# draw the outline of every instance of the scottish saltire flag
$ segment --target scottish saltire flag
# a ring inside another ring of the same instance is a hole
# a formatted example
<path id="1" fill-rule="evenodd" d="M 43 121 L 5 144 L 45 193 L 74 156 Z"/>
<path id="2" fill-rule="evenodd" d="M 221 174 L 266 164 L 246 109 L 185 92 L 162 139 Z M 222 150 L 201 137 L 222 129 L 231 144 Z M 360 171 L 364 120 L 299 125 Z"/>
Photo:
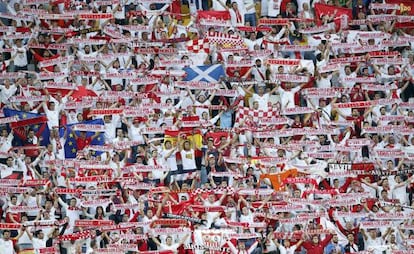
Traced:
<path id="1" fill-rule="evenodd" d="M 10 117 L 17 116 L 18 120 L 15 122 L 10 122 L 9 127 L 14 130 L 15 136 L 13 142 L 13 146 L 22 146 L 27 138 L 28 131 L 31 129 L 34 130 L 35 134 L 38 138 L 42 138 L 40 145 L 45 146 L 50 143 L 49 140 L 50 132 L 47 123 L 48 120 L 46 115 L 15 110 L 4 108 L 3 111 L 5 117 Z"/>
<path id="2" fill-rule="evenodd" d="M 72 132 L 72 128 L 77 124 L 68 124 L 67 126 L 66 124 L 67 132 L 67 136 L 66 141 L 64 146 L 65 154 L 65 158 L 76 158 L 78 150 L 77 149 L 76 139 Z M 105 141 L 104 136 L 104 132 L 101 132 L 99 136 L 93 140 L 92 139 L 91 145 L 104 145 Z M 104 125 L 103 119 L 97 119 L 96 120 L 84 121 L 80 123 L 82 124 L 100 125 Z M 92 151 L 92 155 L 96 156 L 101 154 L 103 152 L 96 151 Z M 63 136 L 65 131 L 64 127 L 62 127 L 59 131 L 61 137 Z M 95 132 L 90 132 L 88 131 L 86 135 L 88 137 L 95 135 Z M 75 131 L 76 135 L 78 136 L 80 135 L 80 131 Z"/>
<path id="3" fill-rule="evenodd" d="M 187 74 L 185 78 L 184 77 L 184 81 L 200 81 L 209 82 L 213 83 L 219 81 L 220 77 L 225 76 L 225 71 L 222 65 L 220 64 L 214 64 L 216 65 L 212 65 L 196 66 L 186 67 L 183 69 L 186 73 Z"/>

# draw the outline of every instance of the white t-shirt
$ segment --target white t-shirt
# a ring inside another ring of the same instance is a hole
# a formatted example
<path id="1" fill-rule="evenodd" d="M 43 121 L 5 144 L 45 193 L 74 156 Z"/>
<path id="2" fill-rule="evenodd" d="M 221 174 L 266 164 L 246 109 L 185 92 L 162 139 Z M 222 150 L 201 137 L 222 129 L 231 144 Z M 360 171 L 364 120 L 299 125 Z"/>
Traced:
<path id="1" fill-rule="evenodd" d="M 49 110 L 48 107 L 45 106 L 43 107 L 48 119 L 48 125 L 49 129 L 52 129 L 54 127 L 58 127 L 59 125 L 59 110 L 55 108 L 55 110 Z"/>
<path id="2" fill-rule="evenodd" d="M 104 132 L 105 140 L 107 143 L 111 143 L 115 138 L 116 134 L 116 127 L 118 126 L 119 120 L 119 115 L 114 115 L 113 114 L 112 119 L 109 123 L 104 122 L 105 130 L 105 134 Z"/>
<path id="3" fill-rule="evenodd" d="M 190 151 L 183 150 L 180 152 L 182 161 L 183 170 L 193 170 L 197 168 L 195 161 L 195 153 L 193 149 L 188 150 Z"/>
<path id="4" fill-rule="evenodd" d="M 172 153 L 169 157 L 165 157 L 172 151 L 170 150 L 163 150 L 162 152 L 162 156 L 166 162 L 168 167 L 171 171 L 176 171 L 177 169 L 176 152 L 172 152 Z"/>
<path id="5" fill-rule="evenodd" d="M 163 165 L 163 159 L 159 157 L 157 158 L 152 158 L 148 159 L 148 165 L 153 166 Z M 154 179 L 161 179 L 164 173 L 163 171 L 155 170 L 151 172 L 153 173 L 152 174 Z"/>
<path id="6" fill-rule="evenodd" d="M 43 238 L 45 239 L 40 239 L 36 237 L 35 237 L 32 239 L 33 247 L 35 250 L 40 250 L 38 249 L 44 248 L 46 247 L 46 243 L 47 239 Z"/>
<path id="7" fill-rule="evenodd" d="M 399 200 L 401 204 L 406 205 L 407 203 L 407 193 L 405 189 L 406 187 L 406 185 L 398 187 L 392 189 L 391 194 L 392 192 L 392 197 L 393 199 L 397 199 Z"/>
<path id="8" fill-rule="evenodd" d="M 224 0 L 212 0 L 212 9 L 215 11 L 226 11 L 225 5 L 226 7 L 226 1 Z"/>
<path id="9" fill-rule="evenodd" d="M 196 115 L 200 117 L 200 119 L 202 118 L 202 114 L 205 112 L 206 112 L 208 116 L 208 120 L 210 118 L 209 109 L 206 107 L 207 108 L 200 107 L 196 107 Z M 196 106 L 208 106 L 211 105 L 211 102 L 208 100 L 207 100 L 203 102 L 202 103 L 198 101 L 197 101 L 193 104 Z"/>
<path id="10" fill-rule="evenodd" d="M 11 133 L 6 137 L 0 137 L 0 152 L 8 152 L 9 150 L 12 146 L 12 141 L 14 137 Z M 0 155 L 0 158 L 6 158 L 6 156 L 2 155 Z"/>
<path id="11" fill-rule="evenodd" d="M 129 137 L 131 141 L 135 141 L 142 142 L 144 144 L 145 142 L 143 137 L 141 133 L 142 126 L 136 127 L 133 125 L 131 125 L 129 129 Z"/>
<path id="12" fill-rule="evenodd" d="M 252 75 L 254 75 L 254 79 L 259 82 L 264 81 L 266 78 L 266 67 L 263 66 L 263 65 L 260 67 L 254 66 L 251 72 Z"/>
<path id="13" fill-rule="evenodd" d="M 382 251 L 373 248 L 383 245 L 383 241 L 382 238 L 378 237 L 375 238 L 377 239 L 372 239 L 369 235 L 367 239 L 365 242 L 365 248 L 366 250 L 370 250 L 372 249 L 375 251 L 372 253 L 377 254 L 382 254 Z"/>
<path id="14" fill-rule="evenodd" d="M 0 249 L 2 254 L 12 254 L 16 253 L 14 251 L 13 244 L 12 240 L 4 241 L 4 239 L 0 239 Z"/>
<path id="15" fill-rule="evenodd" d="M 1 86 L 0 91 L 1 89 L 0 96 L 1 102 L 4 104 L 8 104 L 9 102 L 9 98 L 13 96 L 16 92 L 17 91 L 17 87 L 14 85 L 10 85 L 9 88 L 4 87 L 6 86 Z"/>
<path id="16" fill-rule="evenodd" d="M 287 91 L 279 87 L 278 90 L 280 95 L 281 103 L 281 107 L 283 111 L 286 108 L 294 108 L 295 106 L 294 98 L 296 91 L 297 93 L 300 89 L 300 86 L 298 86 L 288 91 Z"/>
<path id="17" fill-rule="evenodd" d="M 12 48 L 13 49 L 12 53 L 13 55 L 16 54 L 16 56 L 14 60 L 14 65 L 20 67 L 28 66 L 26 65 L 28 64 L 27 57 L 27 51 L 26 47 L 18 47 L 14 45 Z"/>
<path id="18" fill-rule="evenodd" d="M 243 0 L 243 4 L 246 12 L 246 14 L 254 14 L 256 13 L 255 4 L 254 0 Z"/>
<path id="19" fill-rule="evenodd" d="M 311 7 L 310 4 L 310 0 L 297 0 L 298 8 L 298 12 L 302 12 L 303 10 L 303 4 L 306 3 L 307 3 L 309 7 Z"/>
<path id="20" fill-rule="evenodd" d="M 178 249 L 180 245 L 177 243 L 169 245 L 161 243 L 160 245 L 160 249 L 163 250 L 170 250 L 174 252 L 174 253 L 178 253 L 177 250 Z"/>
<path id="21" fill-rule="evenodd" d="M 288 248 L 285 247 L 281 245 L 280 244 L 279 249 L 280 253 L 283 254 L 294 254 L 296 249 L 296 245 L 292 246 L 291 246 Z"/>
<path id="22" fill-rule="evenodd" d="M 332 75 L 330 75 L 326 78 L 321 78 L 321 79 L 317 81 L 317 87 L 320 88 L 330 88 L 332 87 L 331 82 Z"/>
<path id="23" fill-rule="evenodd" d="M 30 240 L 29 235 L 28 237 L 27 232 L 24 232 L 22 236 L 19 238 L 18 243 L 19 244 L 32 244 L 32 240 Z M 31 227 L 29 227 L 28 229 L 30 232 L 31 228 Z"/>
<path id="24" fill-rule="evenodd" d="M 253 101 L 257 101 L 259 105 L 259 110 L 263 110 L 266 111 L 268 110 L 269 94 L 270 93 L 266 93 L 261 96 L 258 94 L 254 93 L 252 97 Z"/>

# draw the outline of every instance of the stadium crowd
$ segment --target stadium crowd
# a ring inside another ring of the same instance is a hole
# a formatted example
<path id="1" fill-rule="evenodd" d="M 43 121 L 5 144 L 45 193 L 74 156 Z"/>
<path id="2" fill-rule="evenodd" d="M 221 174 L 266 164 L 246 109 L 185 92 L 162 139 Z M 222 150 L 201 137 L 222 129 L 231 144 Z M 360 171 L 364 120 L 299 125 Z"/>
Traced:
<path id="1" fill-rule="evenodd" d="M 23 0 L 0 2 L 0 97 L 1 103 L 0 136 L 0 253 L 196 253 L 299 253 L 306 254 L 373 253 L 414 253 L 413 177 L 414 153 L 414 28 L 412 1 L 328 0 L 233 0 L 100 0 Z"/>

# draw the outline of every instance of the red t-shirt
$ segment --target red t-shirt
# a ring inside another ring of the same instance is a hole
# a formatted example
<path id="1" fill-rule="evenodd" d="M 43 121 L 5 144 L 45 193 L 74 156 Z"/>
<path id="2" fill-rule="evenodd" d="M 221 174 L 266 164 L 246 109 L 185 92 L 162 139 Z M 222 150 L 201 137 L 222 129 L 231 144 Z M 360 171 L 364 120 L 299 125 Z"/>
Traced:
<path id="1" fill-rule="evenodd" d="M 92 138 L 91 137 L 87 137 L 83 139 L 84 138 L 78 137 L 76 140 L 77 145 L 77 149 L 80 150 L 82 150 L 92 142 Z"/>

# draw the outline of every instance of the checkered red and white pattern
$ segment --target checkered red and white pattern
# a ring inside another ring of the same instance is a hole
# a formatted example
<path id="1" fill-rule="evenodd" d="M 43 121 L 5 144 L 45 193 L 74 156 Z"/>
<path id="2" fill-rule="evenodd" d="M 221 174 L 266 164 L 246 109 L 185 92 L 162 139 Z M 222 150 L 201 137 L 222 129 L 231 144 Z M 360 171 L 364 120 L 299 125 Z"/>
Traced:
<path id="1" fill-rule="evenodd" d="M 259 123 L 261 119 L 266 118 L 274 118 L 278 116 L 279 116 L 279 112 L 277 108 L 273 108 L 269 107 L 270 108 L 266 111 L 262 110 L 254 110 L 247 107 L 239 107 L 239 108 L 236 115 L 236 122 L 246 118 L 247 116 L 251 116 L 253 118 L 252 121 L 258 123 Z"/>
<path id="2" fill-rule="evenodd" d="M 194 39 L 196 40 L 191 40 L 187 42 L 187 47 L 188 51 L 195 53 L 197 53 L 203 51 L 206 53 L 210 53 L 209 52 L 210 45 L 208 40 L 206 39 Z"/>
<path id="3" fill-rule="evenodd" d="M 236 35 L 232 35 L 226 34 L 219 32 L 208 32 L 206 33 L 205 34 L 205 38 L 207 38 L 210 43 L 215 43 L 229 45 L 236 46 L 240 46 L 244 45 L 244 41 L 243 40 L 240 36 Z"/>
<path id="4" fill-rule="evenodd" d="M 225 194 L 223 193 L 231 194 L 235 193 L 235 189 L 233 187 L 229 186 L 225 187 L 220 187 L 213 189 L 204 189 L 200 188 L 193 190 L 192 194 L 193 193 L 195 195 L 206 193 L 213 194 L 211 193 L 220 194 Z"/>

